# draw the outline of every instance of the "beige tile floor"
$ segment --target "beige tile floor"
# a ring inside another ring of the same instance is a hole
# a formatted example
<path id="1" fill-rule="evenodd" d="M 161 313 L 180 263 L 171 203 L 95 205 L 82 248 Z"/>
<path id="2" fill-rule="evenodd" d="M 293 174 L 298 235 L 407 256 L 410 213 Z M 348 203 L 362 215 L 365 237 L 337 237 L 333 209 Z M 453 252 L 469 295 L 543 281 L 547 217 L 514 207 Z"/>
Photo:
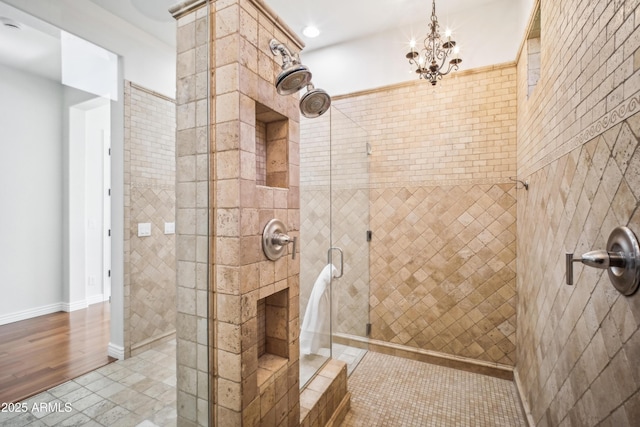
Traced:
<path id="1" fill-rule="evenodd" d="M 20 403 L 20 407 L 7 412 L 0 412 L 0 426 L 7 427 L 64 426 L 153 427 L 175 426 L 177 421 L 176 406 L 176 345 L 175 340 L 163 344 L 126 360 L 118 361 L 32 397 Z"/>
<path id="2" fill-rule="evenodd" d="M 352 361 L 352 372 L 347 385 L 352 394 L 351 408 L 342 426 L 505 426 L 514 427 L 526 425 L 519 406 L 515 387 L 512 382 L 401 358 L 355 349 L 346 346 L 340 354 Z M 27 411 L 0 412 L 0 425 L 4 427 L 84 426 L 95 427 L 160 427 L 176 425 L 175 355 L 176 343 L 172 341 L 123 361 L 116 362 L 23 401 Z"/>
<path id="3" fill-rule="evenodd" d="M 510 381 L 382 354 L 372 352 L 368 352 L 350 377 L 348 383 L 348 388 L 351 393 L 351 408 L 342 426 L 346 427 L 359 426 L 420 426 L 485 426 L 489 427 L 502 426 L 514 427 L 526 425 L 520 406 L 514 383 Z"/>

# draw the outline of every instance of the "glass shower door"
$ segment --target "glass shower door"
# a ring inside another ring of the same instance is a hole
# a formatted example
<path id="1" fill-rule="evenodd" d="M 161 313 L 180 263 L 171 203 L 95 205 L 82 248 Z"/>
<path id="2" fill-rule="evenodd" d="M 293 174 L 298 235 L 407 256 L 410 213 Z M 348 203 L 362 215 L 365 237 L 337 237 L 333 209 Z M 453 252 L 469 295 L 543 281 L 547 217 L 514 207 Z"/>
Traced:
<path id="1" fill-rule="evenodd" d="M 301 122 L 300 171 L 300 315 L 301 322 L 300 343 L 300 386 L 304 386 L 330 357 L 346 361 L 350 372 L 366 351 L 367 325 L 369 321 L 369 249 L 367 240 L 369 219 L 368 137 L 366 131 L 336 107 L 332 107 L 325 115 Z"/>
<path id="2" fill-rule="evenodd" d="M 328 261 L 336 267 L 337 273 L 332 279 L 331 288 L 332 314 L 331 318 L 332 334 L 332 358 L 347 362 L 350 374 L 367 350 L 366 338 L 368 334 L 369 322 L 369 241 L 371 237 L 369 229 L 369 161 L 370 147 L 366 130 L 337 108 L 331 107 L 331 177 L 330 181 L 331 209 L 331 248 L 328 252 Z"/>
<path id="3" fill-rule="evenodd" d="M 300 320 L 301 324 L 300 339 L 300 388 L 304 387 L 331 356 L 330 315 L 330 276 L 326 278 L 327 252 L 331 245 L 331 230 L 330 155 L 331 115 L 330 111 L 315 119 L 302 119 L 301 126 L 300 161 Z"/>

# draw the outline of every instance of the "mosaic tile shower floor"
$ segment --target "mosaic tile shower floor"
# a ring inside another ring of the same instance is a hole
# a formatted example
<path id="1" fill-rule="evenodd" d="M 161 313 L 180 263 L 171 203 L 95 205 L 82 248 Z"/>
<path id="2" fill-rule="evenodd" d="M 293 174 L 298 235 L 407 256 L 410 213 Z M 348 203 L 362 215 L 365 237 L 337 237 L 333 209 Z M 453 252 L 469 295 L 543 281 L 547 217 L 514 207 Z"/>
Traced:
<path id="1" fill-rule="evenodd" d="M 7 427 L 83 426 L 92 427 L 154 427 L 175 426 L 177 421 L 176 404 L 176 342 L 173 340 L 125 360 L 115 362 L 18 403 L 28 411 L 0 412 L 0 426 Z"/>
<path id="2" fill-rule="evenodd" d="M 514 382 L 383 354 L 368 352 L 350 377 L 348 383 L 348 388 L 351 393 L 351 408 L 342 425 L 344 427 L 367 426 L 414 426 L 418 427 L 435 426 L 506 426 L 511 427 L 526 426 L 526 422 L 522 413 Z"/>

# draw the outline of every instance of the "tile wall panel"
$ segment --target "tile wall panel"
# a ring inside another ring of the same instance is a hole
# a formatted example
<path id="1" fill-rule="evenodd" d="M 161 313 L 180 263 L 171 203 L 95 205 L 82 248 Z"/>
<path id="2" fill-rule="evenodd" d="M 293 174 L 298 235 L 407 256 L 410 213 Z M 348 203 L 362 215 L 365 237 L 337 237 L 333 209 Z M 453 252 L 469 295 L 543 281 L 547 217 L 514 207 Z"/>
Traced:
<path id="1" fill-rule="evenodd" d="M 518 190 L 518 307 L 516 379 L 531 422 L 539 426 L 574 425 L 637 425 L 640 419 L 640 376 L 637 368 L 640 357 L 640 294 L 624 297 L 613 288 L 605 272 L 575 264 L 575 286 L 565 285 L 565 252 L 579 254 L 596 249 L 603 249 L 610 232 L 616 226 L 627 225 L 638 235 L 640 231 L 638 204 L 640 177 L 640 154 L 638 150 L 640 93 L 640 8 L 637 1 L 600 1 L 572 0 L 560 3 L 542 0 L 540 9 L 541 15 L 540 78 L 528 97 L 526 45 L 518 58 L 518 172 L 532 183 L 528 192 Z M 564 55 L 555 54 L 560 47 Z"/>
<path id="2" fill-rule="evenodd" d="M 526 194 L 520 194 L 520 211 L 518 221 L 524 223 L 519 240 L 521 275 L 518 280 L 519 299 L 518 342 L 518 371 L 536 425 L 594 425 L 606 420 L 616 425 L 635 425 L 639 419 L 640 375 L 636 366 L 640 356 L 640 295 L 626 297 L 616 292 L 605 271 L 574 264 L 574 286 L 565 285 L 564 253 L 571 252 L 577 256 L 594 249 L 604 249 L 611 230 L 620 225 L 629 226 L 636 235 L 640 235 L 640 212 L 637 208 L 640 182 L 640 153 L 637 149 L 640 132 L 640 115 L 636 115 L 539 170 L 530 177 L 533 188 Z"/>
<path id="3" fill-rule="evenodd" d="M 334 106 L 358 127 L 342 126 L 346 121 L 302 121 L 303 142 L 301 179 L 303 192 L 314 189 L 313 185 L 329 184 L 329 163 L 333 167 L 331 184 L 337 210 L 345 214 L 332 224 L 343 231 L 333 234 L 351 241 L 340 244 L 355 249 L 345 258 L 351 278 L 337 281 L 345 292 L 370 299 L 367 316 L 372 324 L 372 338 L 396 344 L 510 366 L 515 363 L 516 189 L 509 177 L 516 175 L 516 97 L 515 92 L 516 76 L 514 63 L 456 73 L 440 82 L 436 91 L 419 81 L 334 98 Z M 341 320 L 337 326 L 356 335 L 363 335 L 363 322 L 350 314 L 358 309 L 354 307 L 333 308 Z M 319 194 L 302 195 L 301 217 L 304 225 L 320 209 L 327 211 L 329 207 Z M 363 222 L 369 221 L 374 240 L 368 245 L 363 237 L 349 233 Z M 364 129 L 373 152 L 363 163 L 355 153 L 364 153 L 366 148 L 357 129 Z M 360 281 L 359 266 L 368 264 L 370 280 Z M 321 231 L 302 227 L 302 235 L 313 241 L 312 234 Z M 305 299 L 305 280 L 301 271 L 301 300 Z"/>
<path id="4" fill-rule="evenodd" d="M 127 356 L 175 332 L 176 265 L 175 234 L 164 234 L 164 222 L 175 222 L 176 195 L 175 190 L 176 165 L 175 158 L 175 130 L 176 110 L 175 101 L 130 82 L 125 82 L 125 286 L 125 351 Z M 138 237 L 137 231 L 138 223 L 151 223 L 151 237 Z"/>
<path id="5" fill-rule="evenodd" d="M 131 192 L 132 207 L 131 212 L 132 226 L 131 233 L 131 264 L 130 319 L 131 341 L 133 346 L 175 332 L 176 298 L 176 271 L 175 234 L 164 234 L 164 222 L 175 222 L 175 186 L 169 186 L 165 188 L 151 187 L 132 187 Z M 137 238 L 137 226 L 138 222 L 151 222 L 153 233 L 147 238 Z"/>
<path id="6" fill-rule="evenodd" d="M 371 190 L 371 228 L 375 231 L 371 249 L 371 307 L 372 338 L 399 344 L 492 362 L 514 365 L 515 340 L 516 210 L 515 189 L 513 184 L 424 187 L 402 187 Z"/>

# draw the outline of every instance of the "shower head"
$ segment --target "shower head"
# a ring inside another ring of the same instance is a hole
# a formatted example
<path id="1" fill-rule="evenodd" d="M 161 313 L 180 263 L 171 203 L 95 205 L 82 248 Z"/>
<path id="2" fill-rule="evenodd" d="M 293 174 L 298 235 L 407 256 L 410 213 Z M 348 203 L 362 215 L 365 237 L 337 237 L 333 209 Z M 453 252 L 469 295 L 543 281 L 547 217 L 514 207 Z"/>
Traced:
<path id="1" fill-rule="evenodd" d="M 311 80 L 312 75 L 310 71 L 307 67 L 300 63 L 298 56 L 291 53 L 287 47 L 273 38 L 270 42 L 270 49 L 274 55 L 280 54 L 282 57 L 282 70 L 276 79 L 276 86 L 277 92 L 281 95 L 288 95 L 296 92 L 308 85 Z"/>
<path id="2" fill-rule="evenodd" d="M 289 95 L 299 91 L 307 85 L 311 80 L 312 74 L 306 66 L 298 63 L 292 62 L 285 68 L 283 64 L 283 69 L 276 79 L 276 86 L 277 92 L 281 95 Z"/>
<path id="3" fill-rule="evenodd" d="M 301 98 L 299 102 L 299 107 L 302 114 L 308 118 L 314 118 L 319 116 L 326 112 L 330 107 L 331 103 L 331 98 L 324 90 L 315 88 L 311 82 L 312 74 L 308 68 L 301 63 L 297 54 L 293 54 L 286 46 L 275 39 L 272 39 L 269 44 L 271 51 L 274 55 L 282 55 L 282 70 L 277 77 L 275 85 L 277 92 L 281 95 L 289 95 L 299 91 L 306 86 L 308 91 Z"/>
<path id="4" fill-rule="evenodd" d="M 307 91 L 300 99 L 299 107 L 302 115 L 308 118 L 316 118 L 323 114 L 330 108 L 331 102 L 331 98 L 324 90 L 315 88 L 310 82 L 307 86 Z"/>

